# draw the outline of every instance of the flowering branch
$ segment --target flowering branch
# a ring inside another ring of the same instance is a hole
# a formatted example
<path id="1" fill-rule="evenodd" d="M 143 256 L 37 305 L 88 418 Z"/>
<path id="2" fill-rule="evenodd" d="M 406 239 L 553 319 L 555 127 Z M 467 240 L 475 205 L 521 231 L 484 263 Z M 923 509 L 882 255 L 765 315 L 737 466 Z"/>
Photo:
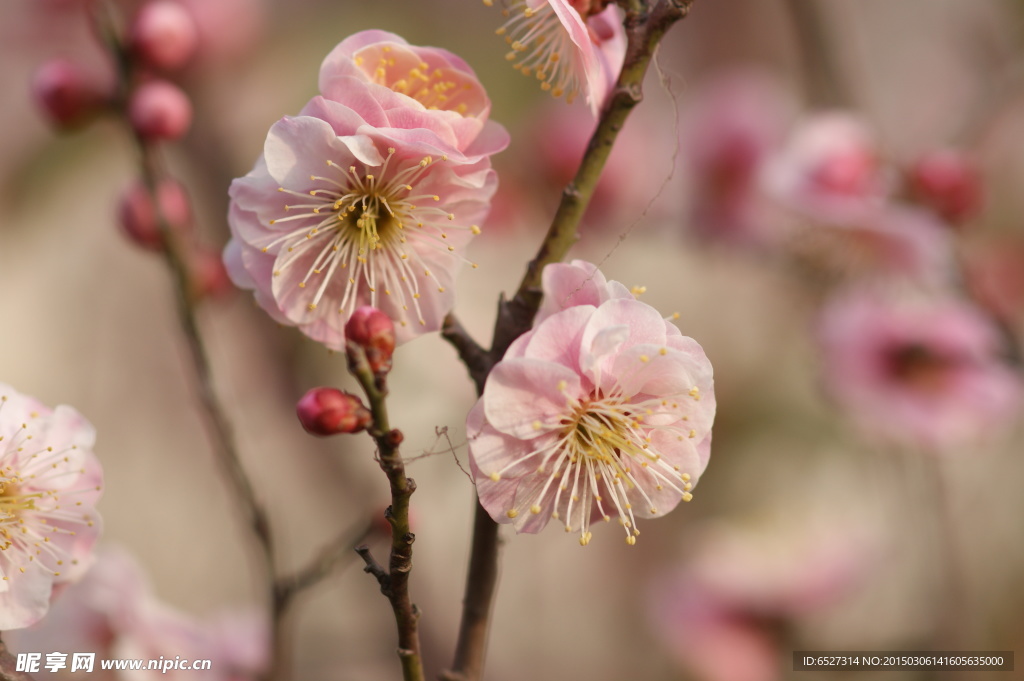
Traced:
<path id="1" fill-rule="evenodd" d="M 355 548 L 366 564 L 365 570 L 376 578 L 383 594 L 388 598 L 393 610 L 398 631 L 398 652 L 405 681 L 423 681 L 424 676 L 418 632 L 419 611 L 412 603 L 408 588 L 408 580 L 412 565 L 412 545 L 416 537 L 411 531 L 409 520 L 409 500 L 416 488 L 414 480 L 406 476 L 405 465 L 398 448 L 404 436 L 399 430 L 390 428 L 386 404 L 386 370 L 374 371 L 368 358 L 368 348 L 350 339 L 346 345 L 350 372 L 355 376 L 366 394 L 373 420 L 367 430 L 378 446 L 378 462 L 389 479 L 392 501 L 384 516 L 391 526 L 392 540 L 388 569 L 384 568 L 374 559 L 365 545 Z"/>
<path id="2" fill-rule="evenodd" d="M 283 604 L 279 602 L 273 537 L 267 513 L 243 467 L 231 423 L 215 389 L 210 360 L 199 327 L 196 308 L 197 300 L 186 259 L 186 247 L 172 226 L 159 199 L 158 188 L 168 175 L 160 166 L 157 144 L 135 126 L 129 125 L 138 154 L 141 179 L 150 200 L 165 262 L 172 274 L 179 318 L 195 373 L 197 394 L 206 431 L 212 445 L 213 452 L 246 516 L 263 563 L 269 592 L 272 628 L 270 679 L 287 679 L 287 673 L 282 664 L 282 625 Z M 104 2 L 93 17 L 97 30 L 117 64 L 119 89 L 117 109 L 125 120 L 130 121 L 128 95 L 133 77 L 133 62 L 118 26 L 118 18 L 113 8 Z"/>
<path id="3" fill-rule="evenodd" d="M 486 355 L 475 351 L 474 344 L 453 316 L 447 319 L 442 334 L 457 350 L 469 369 L 479 395 L 491 369 L 502 357 L 511 343 L 529 329 L 540 305 L 541 274 L 545 266 L 563 260 L 577 238 L 577 230 L 617 136 L 631 111 L 642 99 L 642 84 L 658 44 L 669 28 L 687 15 L 694 0 L 656 0 L 652 6 L 633 0 L 621 0 L 620 4 L 626 13 L 627 50 L 622 70 L 588 145 L 574 179 L 566 186 L 549 230 L 527 270 L 513 299 L 500 301 L 492 346 Z M 475 515 L 472 546 L 456 652 L 452 666 L 442 679 L 476 681 L 482 674 L 489 619 L 498 573 L 498 526 L 478 503 Z"/>

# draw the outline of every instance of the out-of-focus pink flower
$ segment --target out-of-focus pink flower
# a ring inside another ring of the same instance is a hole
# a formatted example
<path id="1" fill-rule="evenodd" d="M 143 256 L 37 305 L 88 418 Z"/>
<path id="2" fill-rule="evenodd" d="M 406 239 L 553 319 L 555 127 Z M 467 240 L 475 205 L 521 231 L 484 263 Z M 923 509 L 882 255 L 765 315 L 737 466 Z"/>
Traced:
<path id="1" fill-rule="evenodd" d="M 279 322 L 298 326 L 303 333 L 335 350 L 343 350 L 344 327 L 353 310 L 363 305 L 376 306 L 397 322 L 398 343 L 438 328 L 453 303 L 452 286 L 462 251 L 487 213 L 497 181 L 487 157 L 468 157 L 444 141 L 444 122 L 409 109 L 381 110 L 366 93 L 366 85 L 352 79 L 348 92 L 350 106 L 316 96 L 297 117 L 286 117 L 271 127 L 263 155 L 252 172 L 232 183 L 229 222 L 233 236 L 224 253 L 229 272 L 238 287 L 255 290 L 258 303 Z"/>
<path id="2" fill-rule="evenodd" d="M 600 112 L 618 77 L 625 55 L 626 39 L 618 8 L 612 4 L 601 10 L 601 3 L 588 0 L 505 0 L 503 14 L 509 20 L 496 32 L 504 37 L 511 50 L 506 57 L 521 74 L 537 77 L 543 90 L 548 91 L 556 98 L 564 96 L 570 104 L 581 92 L 595 115 Z M 483 0 L 486 5 L 492 5 L 494 0 Z"/>
<path id="3" fill-rule="evenodd" d="M 0 549 L 0 631 L 27 627 L 46 615 L 54 587 L 79 579 L 91 563 L 93 547 L 99 535 L 101 523 L 94 507 L 101 494 L 102 476 L 100 465 L 92 450 L 95 439 L 95 430 L 75 409 L 62 405 L 53 409 L 0 384 Z"/>
<path id="4" fill-rule="evenodd" d="M 55 601 L 50 615 L 33 627 L 4 635 L 5 641 L 16 652 L 64 651 L 93 652 L 100 659 L 150 659 L 211 660 L 211 669 L 200 673 L 213 681 L 232 681 L 255 678 L 267 666 L 269 634 L 265 617 L 249 610 L 224 612 L 206 621 L 199 621 L 157 600 L 142 570 L 133 557 L 124 551 L 107 548 L 99 552 L 95 564 L 79 583 L 67 588 Z M 111 676 L 103 676 L 97 664 L 97 678 L 140 681 L 195 678 L 196 670 L 122 670 Z"/>
<path id="5" fill-rule="evenodd" d="M 190 128 L 192 117 L 192 106 L 188 97 L 180 87 L 168 81 L 162 80 L 154 80 L 141 84 L 131 95 L 128 107 L 128 118 L 134 130 L 142 137 L 149 140 L 175 140 L 181 138 Z"/>
<path id="6" fill-rule="evenodd" d="M 498 523 L 513 523 L 517 532 L 536 533 L 552 519 L 562 522 L 567 532 L 578 532 L 581 545 L 589 544 L 591 521 L 617 516 L 630 545 L 637 540 L 636 517 L 660 517 L 691 496 L 691 490 L 708 463 L 715 404 L 711 366 L 697 342 L 683 335 L 651 307 L 634 299 L 610 298 L 596 305 L 583 302 L 551 315 L 514 342 L 489 377 L 482 395 L 467 418 L 471 467 L 481 503 Z M 605 296 L 598 287 L 593 287 L 591 298 Z"/>
<path id="7" fill-rule="evenodd" d="M 198 55 L 203 64 L 236 60 L 246 55 L 258 45 L 267 23 L 268 4 L 266 0 L 218 0 L 214 2 L 207 0 L 176 0 L 188 9 L 195 22 L 199 38 Z"/>
<path id="8" fill-rule="evenodd" d="M 718 77 L 695 95 L 693 105 L 684 120 L 681 147 L 688 170 L 691 208 L 686 225 L 703 238 L 740 244 L 761 244 L 778 240 L 783 236 L 774 209 L 764 194 L 763 175 L 770 156 L 780 150 L 789 116 L 789 107 L 778 84 L 759 74 L 743 71 Z"/>
<path id="9" fill-rule="evenodd" d="M 799 232 L 789 243 L 789 247 L 821 269 L 844 279 L 874 279 L 911 281 L 921 285 L 932 287 L 949 284 L 954 266 L 954 252 L 949 228 L 928 211 L 894 204 L 863 215 L 858 222 L 825 226 L 812 226 Z"/>
<path id="10" fill-rule="evenodd" d="M 490 155 L 504 149 L 508 143 L 508 133 L 499 125 L 488 120 L 491 104 L 484 88 L 469 65 L 456 55 L 441 48 L 413 46 L 398 35 L 378 30 L 368 30 L 350 36 L 334 48 L 323 61 L 319 77 L 319 88 L 324 98 L 345 102 L 353 78 L 372 85 L 368 89 L 384 108 L 403 107 L 420 113 L 429 111 L 451 128 L 451 136 L 444 139 L 470 157 L 479 154 Z M 382 96 L 375 86 L 399 93 L 399 98 Z M 411 127 L 396 117 L 393 123 L 396 127 Z"/>
<path id="11" fill-rule="evenodd" d="M 147 66 L 162 70 L 172 70 L 180 68 L 186 64 L 196 52 L 198 44 L 198 29 L 190 12 L 181 4 L 174 0 L 152 0 L 141 7 L 133 19 L 128 36 L 129 45 L 134 53 L 140 57 Z"/>
<path id="12" fill-rule="evenodd" d="M 689 561 L 675 572 L 654 583 L 650 606 L 653 628 L 680 666 L 689 670 L 697 681 L 775 681 L 781 677 L 782 642 L 777 639 L 780 625 L 831 605 L 850 592 L 865 576 L 877 548 L 864 528 L 820 522 L 794 529 L 792 522 L 781 528 L 720 525 L 708 527 L 688 549 Z"/>
<path id="13" fill-rule="evenodd" d="M 864 122 L 849 113 L 833 112 L 818 114 L 807 118 L 794 130 L 786 147 L 767 170 L 766 185 L 780 203 L 809 221 L 830 224 L 841 224 L 861 221 L 868 214 L 883 204 L 889 192 L 891 182 L 884 170 L 873 134 Z"/>
<path id="14" fill-rule="evenodd" d="M 162 250 L 163 240 L 159 228 L 155 206 L 147 188 L 141 181 L 135 181 L 122 193 L 118 211 L 120 226 L 127 237 L 135 244 L 149 250 Z M 187 195 L 181 184 L 172 180 L 165 180 L 156 188 L 157 200 L 162 217 L 167 221 L 169 228 L 176 230 L 185 230 L 191 227 L 192 219 L 191 206 Z"/>
<path id="15" fill-rule="evenodd" d="M 92 119 L 112 102 L 114 90 L 113 78 L 105 78 L 85 70 L 77 64 L 67 59 L 53 59 L 40 66 L 33 76 L 31 88 L 34 99 L 52 123 L 59 128 L 70 129 L 81 126 Z"/>
<path id="16" fill-rule="evenodd" d="M 982 183 L 979 170 L 964 153 L 949 149 L 942 149 L 928 153 L 916 161 L 908 172 L 909 191 L 912 197 L 934 210 L 950 224 L 957 225 L 972 217 L 980 210 L 982 203 Z"/>
<path id="17" fill-rule="evenodd" d="M 925 300 L 885 301 L 867 294 L 851 295 L 834 300 L 824 311 L 821 329 L 827 387 L 836 400 L 869 435 L 943 451 L 955 449 L 972 440 L 983 438 L 1012 417 L 1021 401 L 1021 379 L 1000 359 L 1000 337 L 994 326 L 975 308 L 955 300 Z"/>

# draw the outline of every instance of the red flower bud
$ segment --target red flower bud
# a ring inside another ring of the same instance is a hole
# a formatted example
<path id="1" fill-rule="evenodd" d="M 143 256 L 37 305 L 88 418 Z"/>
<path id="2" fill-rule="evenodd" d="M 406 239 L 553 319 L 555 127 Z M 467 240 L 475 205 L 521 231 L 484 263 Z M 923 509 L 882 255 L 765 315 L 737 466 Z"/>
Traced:
<path id="1" fill-rule="evenodd" d="M 84 72 L 77 64 L 65 59 L 54 59 L 40 66 L 33 76 L 31 86 L 33 96 L 39 106 L 55 126 L 62 129 L 71 129 L 83 125 L 99 113 L 111 101 L 113 89 L 112 83 L 104 83 L 102 78 Z"/>
<path id="2" fill-rule="evenodd" d="M 178 86 L 163 80 L 154 80 L 143 84 L 132 94 L 128 109 L 128 116 L 132 126 L 141 137 L 150 140 L 163 139 L 174 140 L 183 136 L 191 124 L 192 112 L 191 104 L 187 96 Z"/>
<path id="3" fill-rule="evenodd" d="M 319 436 L 325 436 L 342 433 L 353 433 L 361 431 L 372 423 L 372 415 L 358 397 L 334 388 L 318 387 L 310 390 L 298 401 L 296 409 L 299 420 L 305 430 L 311 434 Z"/>
<path id="4" fill-rule="evenodd" d="M 347 340 L 353 342 L 363 348 L 372 371 L 376 374 L 387 373 L 392 367 L 392 357 L 396 344 L 395 330 L 392 320 L 380 310 L 370 306 L 362 306 L 354 311 L 345 328 L 345 335 Z"/>
<path id="5" fill-rule="evenodd" d="M 916 200 L 930 207 L 951 224 L 958 224 L 972 217 L 980 210 L 982 201 L 982 185 L 980 175 L 976 167 L 962 154 L 953 150 L 936 150 L 919 159 L 909 171 L 910 192 Z"/>
<path id="6" fill-rule="evenodd" d="M 177 2 L 170 0 L 155 0 L 144 5 L 135 16 L 129 32 L 129 43 L 133 52 L 147 65 L 158 70 L 174 70 L 184 66 L 195 53 L 198 45 L 198 32 L 196 24 L 189 10 Z"/>

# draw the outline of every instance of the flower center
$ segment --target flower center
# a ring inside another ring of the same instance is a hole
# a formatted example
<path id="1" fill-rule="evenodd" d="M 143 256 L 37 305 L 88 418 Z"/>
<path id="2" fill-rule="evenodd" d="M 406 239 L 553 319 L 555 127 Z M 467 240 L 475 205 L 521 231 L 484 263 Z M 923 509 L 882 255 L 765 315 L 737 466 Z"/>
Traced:
<path id="1" fill-rule="evenodd" d="M 941 355 L 924 345 L 914 343 L 893 348 L 886 356 L 886 370 L 896 381 L 922 393 L 937 394 L 942 393 L 950 378 L 950 374 L 960 361 L 955 358 Z"/>
<path id="2" fill-rule="evenodd" d="M 496 34 L 502 35 L 511 49 L 506 55 L 506 60 L 513 62 L 513 68 L 526 76 L 534 75 L 541 82 L 541 88 L 557 98 L 565 95 L 567 103 L 572 103 L 583 86 L 574 67 L 573 57 L 579 49 L 572 40 L 567 29 L 547 1 L 538 3 L 527 0 L 513 0 L 501 11 L 507 22 L 496 30 Z M 486 5 L 493 4 L 491 0 L 483 0 Z"/>
<path id="3" fill-rule="evenodd" d="M 681 413 L 681 400 L 654 398 L 633 403 L 618 394 L 604 395 L 598 391 L 586 399 L 567 398 L 569 408 L 552 437 L 539 438 L 540 445 L 524 458 L 540 458 L 536 473 L 548 477 L 539 485 L 529 508 L 531 515 L 541 513 L 546 502 L 552 505 L 551 518 L 561 520 L 560 509 L 565 508 L 565 531 L 573 531 L 574 520 L 578 521 L 581 545 L 586 546 L 591 540 L 589 525 L 593 505 L 603 520 L 610 521 L 613 508 L 626 532 L 626 543 L 634 545 L 638 534 L 631 497 L 641 499 L 651 517 L 659 514 L 651 495 L 668 488 L 678 493 L 684 502 L 692 499 L 691 476 L 665 461 L 651 446 L 653 431 L 666 431 L 681 441 L 696 438 L 696 431 L 685 422 L 690 419 Z M 500 480 L 503 472 L 522 463 L 523 458 L 490 475 L 493 481 Z M 699 390 L 694 386 L 687 397 L 695 401 L 700 399 Z M 514 507 L 506 513 L 512 519 L 519 515 Z M 555 483 L 558 487 L 551 498 L 547 493 Z M 635 468 L 644 469 L 641 476 Z"/>
<path id="4" fill-rule="evenodd" d="M 340 314 L 350 314 L 365 296 L 370 304 L 377 307 L 379 294 L 393 298 L 403 314 L 411 310 L 420 324 L 425 324 L 419 305 L 421 276 L 432 280 L 440 293 L 445 289 L 420 258 L 420 251 L 426 249 L 452 253 L 455 249 L 446 242 L 448 236 L 439 223 L 454 221 L 455 215 L 437 206 L 443 202 L 439 195 L 418 192 L 417 185 L 432 166 L 448 159 L 425 156 L 417 162 L 395 162 L 395 148 L 390 148 L 382 166 L 344 169 L 329 159 L 326 163 L 330 172 L 325 176 L 309 176 L 316 188 L 302 192 L 280 187 L 277 191 L 302 198 L 305 202 L 285 205 L 283 209 L 290 216 L 269 221 L 271 225 L 294 221 L 301 226 L 280 236 L 263 248 L 263 252 L 274 250 L 280 255 L 273 275 L 295 277 L 297 288 L 313 290 L 307 297 L 306 308 L 310 311 L 316 310 L 332 282 L 341 277 L 348 278 L 340 298 L 331 298 Z M 398 321 L 404 326 L 408 322 L 402 314 Z M 476 234 L 480 229 L 473 225 L 467 228 Z"/>
<path id="5" fill-rule="evenodd" d="M 75 535 L 66 525 L 95 525 L 90 514 L 81 512 L 82 501 L 73 501 L 75 495 L 99 490 L 99 486 L 85 489 L 62 489 L 56 481 L 67 476 L 77 477 L 86 471 L 75 467 L 71 454 L 77 447 L 73 445 L 62 451 L 34 442 L 29 423 L 23 423 L 11 439 L 0 435 L 0 579 L 7 582 L 14 568 L 24 574 L 28 565 L 34 563 L 53 576 L 60 576 L 65 560 L 77 565 L 77 559 L 72 559 L 66 550 L 51 540 L 54 535 Z M 0 400 L 0 413 L 7 400 L 3 396 Z"/>

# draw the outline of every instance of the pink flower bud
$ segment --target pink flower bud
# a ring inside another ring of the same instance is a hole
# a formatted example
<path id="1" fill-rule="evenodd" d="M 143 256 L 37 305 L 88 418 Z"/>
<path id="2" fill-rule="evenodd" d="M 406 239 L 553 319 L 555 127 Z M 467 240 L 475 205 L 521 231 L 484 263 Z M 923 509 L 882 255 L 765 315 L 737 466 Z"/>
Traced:
<path id="1" fill-rule="evenodd" d="M 202 248 L 191 253 L 188 260 L 191 294 L 197 300 L 208 298 L 223 298 L 234 289 L 219 251 L 213 251 Z"/>
<path id="2" fill-rule="evenodd" d="M 311 434 L 319 436 L 325 436 L 342 433 L 353 433 L 361 431 L 372 423 L 372 416 L 358 397 L 334 388 L 318 387 L 310 390 L 298 401 L 296 409 L 299 420 L 305 430 Z"/>
<path id="3" fill-rule="evenodd" d="M 54 59 L 43 64 L 34 74 L 31 85 L 32 95 L 40 107 L 55 126 L 64 129 L 71 129 L 82 125 L 98 114 L 111 99 L 112 86 L 100 77 L 86 73 L 77 65 L 67 59 Z"/>
<path id="4" fill-rule="evenodd" d="M 176 85 L 164 80 L 154 80 L 140 85 L 130 98 L 128 115 L 131 124 L 138 134 L 149 140 L 165 139 L 172 140 L 182 137 L 190 126 L 192 114 L 191 104 L 186 94 Z"/>
<path id="5" fill-rule="evenodd" d="M 159 70 L 174 70 L 183 67 L 195 53 L 198 45 L 198 32 L 196 23 L 191 14 L 184 6 L 172 0 L 155 0 L 144 5 L 136 15 L 129 31 L 129 43 L 132 50 L 146 65 Z"/>
<path id="6" fill-rule="evenodd" d="M 953 150 L 938 150 L 927 154 L 918 160 L 910 170 L 908 179 L 912 196 L 920 202 L 930 207 L 952 224 L 958 224 L 972 217 L 979 211 L 982 201 L 982 187 L 978 169 L 962 154 Z"/>
<path id="7" fill-rule="evenodd" d="M 131 241 L 145 249 L 157 251 L 162 250 L 163 242 L 159 229 L 156 211 L 148 190 L 142 182 L 135 182 L 126 189 L 121 197 L 119 209 L 119 220 L 122 230 Z M 161 213 L 171 229 L 184 230 L 191 225 L 192 217 L 190 203 L 183 187 L 176 181 L 166 180 L 157 187 L 157 199 Z"/>
<path id="8" fill-rule="evenodd" d="M 391 370 L 392 358 L 396 343 L 394 324 L 388 316 L 378 309 L 370 306 L 362 306 L 354 311 L 346 325 L 345 332 L 346 339 L 359 345 L 364 349 L 371 368 L 375 374 L 385 373 Z"/>

